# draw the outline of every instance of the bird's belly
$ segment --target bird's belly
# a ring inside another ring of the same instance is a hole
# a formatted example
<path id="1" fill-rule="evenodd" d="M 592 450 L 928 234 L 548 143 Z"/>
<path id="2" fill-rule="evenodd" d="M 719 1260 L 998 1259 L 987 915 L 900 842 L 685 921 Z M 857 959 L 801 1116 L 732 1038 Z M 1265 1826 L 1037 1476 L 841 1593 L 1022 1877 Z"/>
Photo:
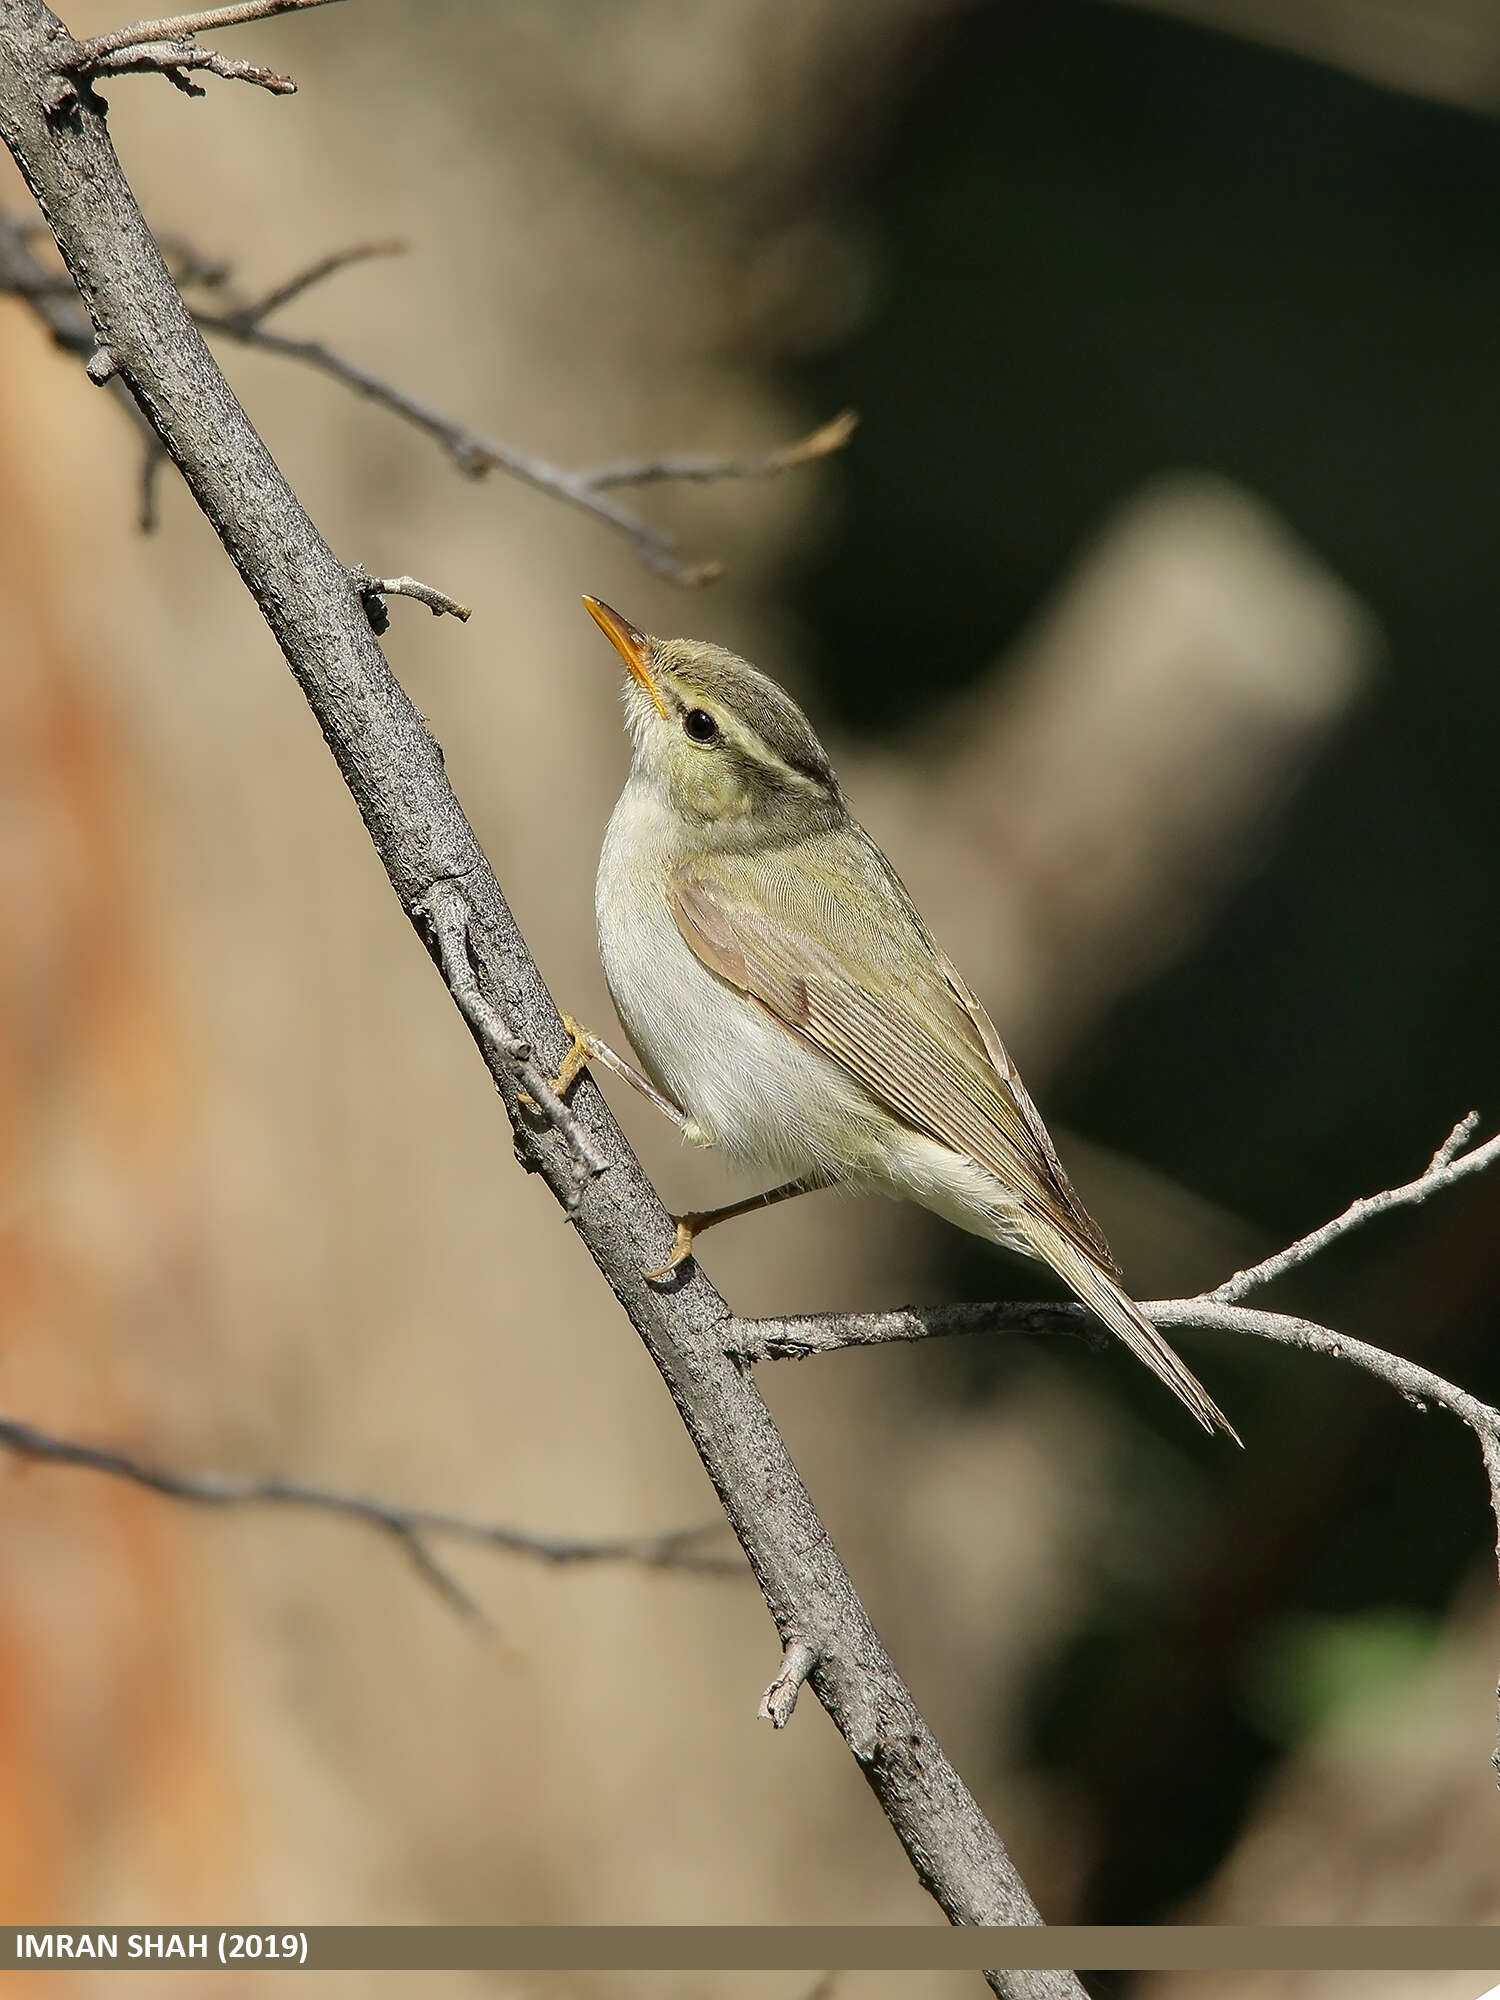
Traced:
<path id="1" fill-rule="evenodd" d="M 622 882 L 606 851 L 595 897 L 600 953 L 611 996 L 634 1049 L 653 1079 L 687 1114 L 699 1142 L 719 1146 L 744 1163 L 791 1179 L 821 1172 L 852 1179 L 849 1166 L 880 1151 L 892 1119 L 843 1071 L 700 963 L 678 929 L 659 880 Z"/>
<path id="2" fill-rule="evenodd" d="M 819 1173 L 860 1190 L 913 1201 L 972 1232 L 1031 1254 L 1015 1199 L 993 1174 L 895 1116 L 851 1075 L 701 963 L 678 928 L 667 899 L 663 834 L 654 803 L 631 785 L 622 796 L 606 836 L 596 884 L 596 919 L 601 960 L 612 999 L 636 1053 L 653 1080 L 688 1115 L 691 1138 L 722 1148 L 745 1164 L 789 1180 Z"/>

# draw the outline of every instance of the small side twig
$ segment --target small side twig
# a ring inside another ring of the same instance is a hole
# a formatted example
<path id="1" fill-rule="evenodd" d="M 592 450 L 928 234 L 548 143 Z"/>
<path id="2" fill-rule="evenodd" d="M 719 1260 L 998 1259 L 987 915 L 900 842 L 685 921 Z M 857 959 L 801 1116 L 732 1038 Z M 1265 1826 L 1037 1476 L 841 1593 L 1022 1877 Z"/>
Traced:
<path id="1" fill-rule="evenodd" d="M 231 315 L 236 324 L 247 329 L 253 328 L 292 302 L 304 292 L 341 271 L 361 262 L 402 255 L 408 247 L 403 239 L 383 239 L 351 245 L 325 255 L 290 276 L 258 298 L 236 308 Z"/>
<path id="2" fill-rule="evenodd" d="M 857 412 L 847 409 L 800 438 L 758 454 L 738 455 L 683 453 L 610 462 L 578 475 L 595 492 L 616 486 L 674 482 L 708 483 L 730 479 L 751 480 L 772 477 L 844 449 L 858 425 Z"/>
<path id="3" fill-rule="evenodd" d="M 1105 1349 L 1113 1338 L 1087 1314 L 1082 1306 L 1068 1302 L 981 1302 L 924 1307 L 908 1306 L 881 1312 L 834 1315 L 813 1314 L 731 1321 L 726 1331 L 730 1350 L 739 1361 L 800 1360 L 850 1347 L 987 1333 L 1015 1333 L 1076 1336 Z"/>
<path id="4" fill-rule="evenodd" d="M 499 1013 L 481 992 L 468 951 L 469 908 L 456 883 L 446 880 L 433 886 L 414 906 L 414 913 L 423 921 L 432 939 L 443 978 L 482 1051 L 508 1067 L 535 1107 L 565 1141 L 580 1171 L 579 1193 L 589 1179 L 608 1170 L 609 1162 L 590 1140 L 570 1108 L 535 1061 L 530 1045 L 510 1032 Z"/>
<path id="5" fill-rule="evenodd" d="M 1341 1214 L 1280 1251 L 1252 1266 L 1237 1272 L 1207 1296 L 1217 1303 L 1235 1303 L 1250 1292 L 1309 1262 L 1332 1243 L 1377 1216 L 1399 1207 L 1416 1205 L 1471 1174 L 1483 1171 L 1500 1159 L 1500 1134 L 1470 1152 L 1463 1152 L 1478 1124 L 1478 1114 L 1472 1111 L 1456 1124 L 1420 1176 L 1405 1185 L 1357 1199 Z"/>
<path id="6" fill-rule="evenodd" d="M 784 1728 L 792 1717 L 801 1688 L 817 1663 L 818 1655 L 814 1648 L 801 1639 L 793 1639 L 786 1642 L 778 1675 L 765 1690 L 758 1709 L 758 1718 L 770 1721 L 775 1729 Z"/>
<path id="7" fill-rule="evenodd" d="M 196 42 L 197 34 L 325 4 L 330 0 L 242 0 L 236 4 L 179 16 L 145 20 L 74 43 L 57 61 L 56 70 L 63 91 L 53 104 L 54 113 L 65 108 L 70 97 L 101 78 L 131 73 L 159 73 L 189 95 L 203 96 L 202 87 L 192 83 L 188 72 L 202 70 L 228 80 L 245 81 L 278 95 L 294 94 L 297 85 L 290 77 L 245 59 L 224 56 Z"/>
<path id="8" fill-rule="evenodd" d="M 472 614 L 470 607 L 409 575 L 384 578 L 372 576 L 359 564 L 350 570 L 350 577 L 363 602 L 373 630 L 382 635 L 389 627 L 388 609 L 384 601 L 390 595 L 405 596 L 426 605 L 434 616 L 448 615 L 466 623 Z"/>
<path id="9" fill-rule="evenodd" d="M 189 72 L 204 71 L 226 80 L 244 81 L 278 95 L 295 94 L 297 87 L 293 78 L 243 58 L 231 58 L 190 40 L 132 44 L 84 61 L 81 53 L 61 66 L 69 84 L 89 84 L 116 75 L 159 73 L 188 96 L 205 96 L 202 86 L 192 83 Z"/>
<path id="10" fill-rule="evenodd" d="M 233 3 L 193 13 L 143 20 L 90 38 L 77 46 L 77 58 L 85 62 L 134 46 L 162 41 L 181 41 L 206 32 L 329 4 L 331 0 L 237 0 Z"/>

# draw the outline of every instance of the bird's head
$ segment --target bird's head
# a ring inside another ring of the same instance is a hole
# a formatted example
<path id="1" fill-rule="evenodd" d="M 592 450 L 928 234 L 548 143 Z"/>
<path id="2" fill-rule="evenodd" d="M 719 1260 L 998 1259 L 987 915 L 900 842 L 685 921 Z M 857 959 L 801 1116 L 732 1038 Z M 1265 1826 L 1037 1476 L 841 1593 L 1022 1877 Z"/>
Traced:
<path id="1" fill-rule="evenodd" d="M 707 641 L 650 638 L 600 600 L 586 596 L 583 603 L 624 660 L 628 675 L 624 688 L 626 723 L 634 745 L 633 770 L 702 841 L 744 850 L 797 839 L 841 822 L 847 812 L 828 757 L 801 709 L 776 683 L 734 653 Z"/>

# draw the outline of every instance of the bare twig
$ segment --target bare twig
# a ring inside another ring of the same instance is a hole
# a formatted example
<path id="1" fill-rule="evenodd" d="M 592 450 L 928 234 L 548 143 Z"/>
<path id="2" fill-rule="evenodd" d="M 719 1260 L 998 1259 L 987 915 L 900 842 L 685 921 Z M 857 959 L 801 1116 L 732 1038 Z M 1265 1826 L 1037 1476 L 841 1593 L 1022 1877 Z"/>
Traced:
<path id="1" fill-rule="evenodd" d="M 327 256 L 256 300 L 223 311 L 197 310 L 194 316 L 202 329 L 316 368 L 434 438 L 464 475 L 478 479 L 497 469 L 588 513 L 628 536 L 647 565 L 682 585 L 699 585 L 720 574 L 721 566 L 714 560 L 687 561 L 678 554 L 676 538 L 604 494 L 611 487 L 678 481 L 694 482 L 771 477 L 844 448 L 858 419 L 848 410 L 803 437 L 763 453 L 743 455 L 669 454 L 611 462 L 593 468 L 569 469 L 484 435 L 446 416 L 355 363 L 320 340 L 286 335 L 265 327 L 265 319 L 305 291 L 358 260 L 399 253 L 405 245 L 392 241 L 359 245 Z"/>
<path id="2" fill-rule="evenodd" d="M 381 635 L 389 626 L 389 614 L 383 599 L 390 595 L 404 596 L 424 604 L 436 616 L 447 614 L 465 623 L 471 615 L 471 608 L 409 575 L 386 578 L 373 577 L 357 564 L 350 572 L 350 577 L 365 604 L 374 631 Z"/>
<path id="3" fill-rule="evenodd" d="M 497 469 L 594 516 L 628 537 L 647 566 L 683 585 L 699 585 L 720 573 L 720 565 L 714 561 L 687 562 L 677 554 L 675 537 L 651 524 L 630 509 L 594 490 L 587 477 L 479 433 L 445 416 L 317 340 L 281 334 L 239 314 L 199 311 L 193 315 L 204 332 L 222 334 L 240 343 L 302 363 L 330 376 L 435 439 L 465 476 L 480 478 Z"/>
<path id="4" fill-rule="evenodd" d="M 683 559 L 674 536 L 607 495 L 607 488 L 678 480 L 692 482 L 771 477 L 842 449 L 855 429 L 855 413 L 845 412 L 800 439 L 757 455 L 683 453 L 612 462 L 592 468 L 569 469 L 472 430 L 380 378 L 318 339 L 287 335 L 267 326 L 265 320 L 313 287 L 356 262 L 401 252 L 402 243 L 380 240 L 328 254 L 256 298 L 220 306 L 192 308 L 200 329 L 317 369 L 433 438 L 464 475 L 480 479 L 496 469 L 587 513 L 627 537 L 650 568 L 685 586 L 701 585 L 722 572 L 718 561 Z M 43 312 L 56 338 L 87 360 L 94 350 L 93 335 L 76 307 L 73 283 L 47 271 L 25 250 L 22 224 L 0 211 L 0 287 L 41 306 L 57 294 L 64 313 Z M 221 290 L 229 276 L 222 262 L 205 259 L 185 244 L 173 243 L 172 259 L 178 283 Z M 143 468 L 142 525 L 154 525 L 154 464 Z M 20 243 L 25 259 L 5 255 L 6 242 Z"/>
<path id="5" fill-rule="evenodd" d="M 471 958 L 469 934 L 472 908 L 455 878 L 434 883 L 413 905 L 413 914 L 429 933 L 443 977 L 482 1051 L 492 1062 L 499 1061 L 511 1071 L 530 1102 L 564 1139 L 580 1172 L 566 1206 L 572 1214 L 589 1179 L 608 1170 L 610 1161 L 584 1130 L 570 1106 L 555 1092 L 551 1081 L 535 1061 L 530 1045 L 510 1032 L 494 1004 L 482 993 Z"/>
<path id="6" fill-rule="evenodd" d="M 158 237 L 159 244 L 179 287 L 212 290 L 218 290 L 228 285 L 231 275 L 231 267 L 225 259 L 204 255 L 193 242 L 165 230 Z"/>
<path id="7" fill-rule="evenodd" d="M 722 1521 L 655 1536 L 580 1539 L 532 1533 L 512 1526 L 429 1509 L 405 1507 L 375 1499 L 279 1479 L 171 1472 L 114 1449 L 83 1444 L 11 1419 L 0 1419 L 0 1448 L 26 1459 L 89 1469 L 132 1483 L 167 1497 L 209 1507 L 278 1507 L 332 1514 L 365 1523 L 395 1538 L 429 1584 L 466 1615 L 478 1615 L 476 1605 L 432 1555 L 427 1543 L 435 1538 L 465 1541 L 554 1565 L 627 1563 L 655 1569 L 683 1570 L 706 1575 L 742 1575 L 743 1564 L 704 1552 L 700 1544 L 712 1533 L 722 1532 Z"/>
<path id="8" fill-rule="evenodd" d="M 776 1729 L 784 1728 L 794 1712 L 800 1690 L 817 1663 L 817 1652 L 803 1640 L 793 1638 L 784 1646 L 782 1662 L 777 1676 L 763 1694 L 758 1711 L 759 1718 L 770 1721 Z"/>
<path id="9" fill-rule="evenodd" d="M 279 95 L 295 94 L 297 87 L 293 78 L 246 59 L 230 57 L 189 40 L 133 44 L 84 60 L 81 52 L 61 66 L 70 84 L 77 82 L 87 84 L 116 75 L 160 73 L 187 95 L 204 96 L 203 88 L 190 82 L 189 71 L 205 71 L 226 80 L 241 80 Z M 54 107 L 60 109 L 61 102 L 54 99 Z"/>
<path id="10" fill-rule="evenodd" d="M 1107 1348 L 1112 1338 L 1088 1316 L 1081 1306 L 1065 1302 L 987 1302 L 899 1308 L 882 1312 L 835 1315 L 810 1314 L 773 1318 L 735 1319 L 728 1331 L 732 1352 L 744 1363 L 766 1360 L 800 1360 L 850 1347 L 985 1333 L 1068 1334 Z"/>
<path id="11" fill-rule="evenodd" d="M 77 45 L 73 59 L 84 70 L 101 58 L 126 49 L 157 42 L 182 42 L 202 33 L 328 4 L 331 0 L 239 0 L 235 3 L 190 14 L 144 20 L 92 37 Z"/>
<path id="12" fill-rule="evenodd" d="M 686 453 L 614 461 L 578 475 L 594 492 L 617 486 L 672 482 L 706 483 L 730 479 L 766 479 L 844 449 L 859 423 L 856 411 L 845 410 L 799 439 L 759 454 L 737 455 Z"/>
<path id="13" fill-rule="evenodd" d="M 1334 1241 L 1387 1210 L 1415 1204 L 1500 1160 L 1500 1136 L 1467 1153 L 1462 1151 L 1478 1125 L 1477 1113 L 1460 1120 L 1416 1181 L 1357 1200 L 1339 1216 L 1213 1290 L 1194 1298 L 1142 1303 L 1141 1310 L 1161 1330 L 1196 1328 L 1259 1338 L 1339 1359 L 1388 1384 L 1421 1411 L 1434 1404 L 1456 1417 L 1474 1433 L 1483 1458 L 1497 1530 L 1497 1572 L 1500 1568 L 1500 1411 L 1410 1360 L 1302 1317 L 1250 1309 L 1236 1303 L 1246 1292 L 1305 1264 Z M 799 1359 L 848 1347 L 980 1332 L 1083 1335 L 1107 1345 L 1103 1332 L 1081 1306 L 1063 1301 L 910 1307 L 883 1313 L 734 1320 L 726 1331 L 731 1351 L 744 1365 L 760 1360 Z"/>
<path id="14" fill-rule="evenodd" d="M 1207 1296 L 1220 1303 L 1234 1303 L 1250 1292 L 1307 1263 L 1336 1240 L 1379 1215 L 1399 1207 L 1417 1205 L 1469 1175 L 1484 1171 L 1500 1157 L 1500 1134 L 1470 1152 L 1461 1152 L 1478 1125 L 1478 1114 L 1471 1112 L 1456 1125 L 1420 1176 L 1405 1185 L 1355 1200 L 1343 1213 L 1272 1256 L 1232 1276 Z"/>
<path id="15" fill-rule="evenodd" d="M 325 255 L 280 283 L 257 299 L 236 308 L 230 316 L 239 325 L 250 328 L 291 303 L 304 292 L 341 271 L 361 262 L 405 254 L 408 246 L 402 239 L 383 239 L 354 245 Z"/>
<path id="16" fill-rule="evenodd" d="M 1218 1302 L 1215 1293 L 1195 1300 L 1153 1302 L 1142 1308 L 1158 1328 L 1195 1327 L 1255 1337 L 1344 1361 L 1390 1386 L 1420 1412 L 1433 1404 L 1462 1421 L 1473 1433 L 1481 1450 L 1497 1532 L 1496 1563 L 1500 1574 L 1500 1411 L 1418 1364 L 1304 1318 Z"/>
<path id="17" fill-rule="evenodd" d="M 1500 1562 L 1500 1411 L 1412 1361 L 1300 1316 L 1260 1311 L 1222 1300 L 1212 1291 L 1194 1298 L 1141 1302 L 1141 1310 L 1160 1330 L 1199 1329 L 1250 1336 L 1330 1356 L 1387 1383 L 1419 1410 L 1434 1404 L 1458 1418 L 1475 1434 L 1484 1459 L 1497 1526 L 1497 1566 Z M 1107 1340 L 1082 1307 L 1068 1302 L 1024 1302 L 903 1309 L 881 1313 L 733 1321 L 726 1331 L 732 1353 L 741 1361 L 800 1359 L 849 1347 L 979 1333 L 1075 1334 L 1107 1346 Z"/>

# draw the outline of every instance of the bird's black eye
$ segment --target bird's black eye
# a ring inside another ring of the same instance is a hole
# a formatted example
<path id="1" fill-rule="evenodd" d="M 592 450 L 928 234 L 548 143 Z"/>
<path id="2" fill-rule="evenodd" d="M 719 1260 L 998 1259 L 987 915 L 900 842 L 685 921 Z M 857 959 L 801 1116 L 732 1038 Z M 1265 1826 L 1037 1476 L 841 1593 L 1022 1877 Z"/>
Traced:
<path id="1" fill-rule="evenodd" d="M 719 725 L 711 714 L 700 708 L 692 708 L 683 715 L 683 729 L 693 741 L 705 745 L 714 741 L 719 735 Z"/>

